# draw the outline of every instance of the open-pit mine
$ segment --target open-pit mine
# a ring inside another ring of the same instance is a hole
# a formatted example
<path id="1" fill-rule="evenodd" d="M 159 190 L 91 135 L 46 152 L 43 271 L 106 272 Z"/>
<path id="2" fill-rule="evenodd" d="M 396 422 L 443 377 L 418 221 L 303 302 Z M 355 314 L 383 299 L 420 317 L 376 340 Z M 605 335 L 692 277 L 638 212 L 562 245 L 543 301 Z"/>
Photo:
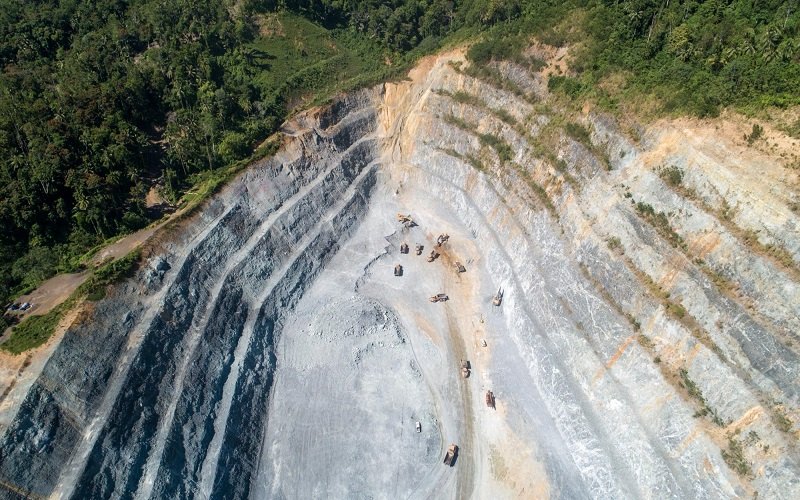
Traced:
<path id="1" fill-rule="evenodd" d="M 353 92 L 324 107 L 305 111 L 283 126 L 279 152 L 250 166 L 193 214 L 160 231 L 146 243 L 136 275 L 111 287 L 105 299 L 82 306 L 29 382 L 7 387 L 1 409 L 0 498 L 297 498 L 607 498 L 800 498 L 798 432 L 800 393 L 800 228 L 798 175 L 775 152 L 749 147 L 726 121 L 663 120 L 635 127 L 590 108 L 566 112 L 546 89 L 557 54 L 541 53 L 551 64 L 535 74 L 501 62 L 481 73 L 471 72 L 459 50 L 425 59 L 402 81 Z"/>

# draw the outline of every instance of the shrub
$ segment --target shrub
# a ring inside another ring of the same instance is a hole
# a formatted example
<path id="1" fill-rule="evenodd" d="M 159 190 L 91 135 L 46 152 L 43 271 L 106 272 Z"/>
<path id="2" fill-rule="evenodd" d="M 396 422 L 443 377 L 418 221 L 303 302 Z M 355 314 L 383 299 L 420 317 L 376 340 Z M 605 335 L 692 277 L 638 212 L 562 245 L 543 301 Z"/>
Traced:
<path id="1" fill-rule="evenodd" d="M 637 341 L 643 348 L 647 349 L 651 349 L 655 346 L 653 342 L 648 336 L 641 334 L 637 336 Z"/>
<path id="2" fill-rule="evenodd" d="M 496 39 L 489 38 L 474 44 L 469 48 L 466 55 L 468 60 L 478 65 L 485 64 L 493 60 L 504 59 L 508 59 L 512 54 L 514 50 L 514 44 L 507 38 Z"/>
<path id="3" fill-rule="evenodd" d="M 569 122 L 564 125 L 564 130 L 569 136 L 587 146 L 591 146 L 590 132 L 587 128 L 580 124 Z"/>
<path id="4" fill-rule="evenodd" d="M 571 77 L 556 75 L 551 75 L 548 81 L 548 90 L 552 92 L 559 91 L 572 98 L 575 99 L 581 95 L 584 91 L 584 85 L 577 79 Z"/>
<path id="5" fill-rule="evenodd" d="M 756 141 L 763 137 L 764 129 L 758 124 L 753 124 L 751 132 L 749 135 L 745 135 L 745 140 L 746 138 L 748 144 L 751 145 Z"/>
<path id="6" fill-rule="evenodd" d="M 661 178 L 668 184 L 673 187 L 677 187 L 682 184 L 683 176 L 683 171 L 679 168 L 675 166 L 671 166 L 661 170 L 660 173 Z"/>

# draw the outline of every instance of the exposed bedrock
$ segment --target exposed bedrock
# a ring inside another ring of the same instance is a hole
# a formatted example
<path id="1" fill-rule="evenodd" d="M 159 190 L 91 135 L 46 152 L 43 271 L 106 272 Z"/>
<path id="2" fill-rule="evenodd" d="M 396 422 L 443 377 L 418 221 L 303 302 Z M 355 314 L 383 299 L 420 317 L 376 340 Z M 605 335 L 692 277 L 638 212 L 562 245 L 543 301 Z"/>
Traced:
<path id="1" fill-rule="evenodd" d="M 462 55 L 455 53 L 425 59 L 407 81 L 353 93 L 326 107 L 302 114 L 284 126 L 283 146 L 274 158 L 257 162 L 196 212 L 151 244 L 137 276 L 116 286 L 68 331 L 0 438 L 0 497 L 103 498 L 727 498 L 798 498 L 800 471 L 797 443 L 800 393 L 800 219 L 788 206 L 795 195 L 773 188 L 789 175 L 770 157 L 736 149 L 732 141 L 699 140 L 699 132 L 664 121 L 639 131 L 636 141 L 612 118 L 591 112 L 567 113 L 547 94 L 546 78 L 510 64 L 495 65 L 492 80 L 467 76 Z M 453 468 L 441 464 L 451 442 L 461 447 Z M 450 235 L 432 263 L 425 259 L 443 233 Z M 680 183 L 668 182 L 667 167 L 682 171 Z M 411 214 L 417 225 L 399 224 L 397 214 Z M 484 403 L 488 389 L 496 396 L 496 410 Z M 492 297 L 503 287 L 502 306 L 492 306 Z M 462 377 L 461 360 L 470 361 L 470 377 Z M 428 299 L 441 292 L 450 299 L 436 304 Z M 758 163 L 762 175 L 748 173 Z"/>

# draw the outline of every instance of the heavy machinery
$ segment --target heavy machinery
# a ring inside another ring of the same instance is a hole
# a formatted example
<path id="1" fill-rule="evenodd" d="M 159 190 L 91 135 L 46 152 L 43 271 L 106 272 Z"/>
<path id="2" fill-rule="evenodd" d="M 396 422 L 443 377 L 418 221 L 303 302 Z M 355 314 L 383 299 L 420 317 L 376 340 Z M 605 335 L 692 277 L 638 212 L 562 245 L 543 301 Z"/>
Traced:
<path id="1" fill-rule="evenodd" d="M 466 272 L 466 268 L 460 262 L 456 261 L 454 264 L 457 273 L 462 273 Z"/>
<path id="2" fill-rule="evenodd" d="M 440 234 L 437 239 L 437 245 L 435 246 L 439 247 L 443 245 L 449 238 L 449 234 Z"/>
<path id="3" fill-rule="evenodd" d="M 421 433 L 421 424 L 418 420 L 416 423 L 416 431 L 419 433 Z"/>
<path id="4" fill-rule="evenodd" d="M 429 297 L 429 301 L 434 303 L 439 302 L 444 302 L 448 300 L 449 300 L 449 298 L 446 294 L 442 293 Z"/>
<path id="5" fill-rule="evenodd" d="M 398 222 L 402 223 L 404 226 L 408 228 L 416 226 L 416 224 L 412 218 L 410 214 L 407 214 L 397 213 L 397 218 Z"/>
<path id="6" fill-rule="evenodd" d="M 444 464 L 451 467 L 454 465 L 458 452 L 458 446 L 455 444 L 451 444 L 448 449 L 444 459 Z"/>
<path id="7" fill-rule="evenodd" d="M 463 378 L 467 378 L 470 376 L 470 372 L 471 366 L 469 361 L 467 360 L 461 360 L 461 371 Z"/>
<path id="8" fill-rule="evenodd" d="M 398 264 L 396 264 L 394 268 L 394 276 L 398 276 L 398 277 L 403 275 L 403 269 L 402 265 Z"/>
<path id="9" fill-rule="evenodd" d="M 415 248 L 416 255 L 420 256 L 422 252 L 424 248 L 424 246 L 423 245 L 417 244 Z"/>
<path id="10" fill-rule="evenodd" d="M 428 262 L 432 262 L 437 258 L 441 255 L 440 254 L 434 250 L 431 250 L 431 252 L 427 259 Z"/>
<path id="11" fill-rule="evenodd" d="M 501 286 L 496 294 L 493 299 L 492 302 L 494 306 L 500 306 L 502 302 L 504 293 L 502 288 Z"/>
<path id="12" fill-rule="evenodd" d="M 487 407 L 489 407 L 493 409 L 496 409 L 495 402 L 495 397 L 492 391 L 487 391 L 486 394 L 485 399 Z"/>
<path id="13" fill-rule="evenodd" d="M 403 242 L 400 247 L 400 250 L 401 254 L 408 254 L 409 252 L 409 247 L 407 243 Z"/>

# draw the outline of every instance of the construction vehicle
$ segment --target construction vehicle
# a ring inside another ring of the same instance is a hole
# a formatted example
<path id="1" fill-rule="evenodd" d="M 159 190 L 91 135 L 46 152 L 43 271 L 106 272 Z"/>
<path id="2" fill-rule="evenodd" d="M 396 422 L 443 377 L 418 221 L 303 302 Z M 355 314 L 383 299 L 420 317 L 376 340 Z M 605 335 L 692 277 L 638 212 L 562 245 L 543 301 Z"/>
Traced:
<path id="1" fill-rule="evenodd" d="M 451 467 L 454 465 L 458 452 L 458 446 L 455 444 L 451 444 L 448 449 L 446 455 L 444 459 L 444 464 Z"/>
<path id="2" fill-rule="evenodd" d="M 434 250 L 431 250 L 431 252 L 427 259 L 428 262 L 432 262 L 437 258 L 441 255 L 440 254 Z"/>
<path id="3" fill-rule="evenodd" d="M 500 306 L 502 302 L 504 293 L 502 288 L 503 287 L 499 288 L 497 293 L 494 297 L 492 302 L 494 306 Z"/>
<path id="4" fill-rule="evenodd" d="M 410 214 L 406 215 L 407 214 L 397 213 L 397 218 L 398 222 L 402 223 L 405 227 L 412 227 L 416 226 L 416 224 L 412 218 Z"/>
<path id="5" fill-rule="evenodd" d="M 398 264 L 396 264 L 394 268 L 394 276 L 398 276 L 398 277 L 403 275 L 403 269 L 402 265 Z"/>
<path id="6" fill-rule="evenodd" d="M 448 300 L 449 300 L 449 298 L 446 294 L 440 293 L 429 298 L 429 301 L 434 303 L 439 302 L 444 302 Z"/>
<path id="7" fill-rule="evenodd" d="M 419 433 L 421 433 L 421 424 L 418 420 L 416 423 L 416 431 Z"/>
<path id="8" fill-rule="evenodd" d="M 485 339 L 482 339 L 481 345 L 483 346 L 481 347 L 487 347 L 487 343 Z"/>
<path id="9" fill-rule="evenodd" d="M 422 252 L 424 248 L 424 246 L 423 245 L 417 244 L 415 248 L 416 255 L 420 256 Z"/>
<path id="10" fill-rule="evenodd" d="M 437 239 L 437 247 L 441 247 L 449 238 L 449 234 L 440 234 Z"/>
<path id="11" fill-rule="evenodd" d="M 401 254 L 408 254 L 409 252 L 409 248 L 408 244 L 404 242 L 404 243 L 401 244 L 400 249 Z"/>
<path id="12" fill-rule="evenodd" d="M 470 375 L 470 370 L 471 366 L 468 360 L 461 360 L 461 370 L 463 378 L 468 378 Z"/>
<path id="13" fill-rule="evenodd" d="M 457 260 L 454 264 L 457 273 L 462 273 L 466 272 L 466 268 L 459 262 Z"/>
<path id="14" fill-rule="evenodd" d="M 489 407 L 493 409 L 496 409 L 495 402 L 495 397 L 492 391 L 487 391 L 485 398 L 486 403 L 487 407 Z"/>

